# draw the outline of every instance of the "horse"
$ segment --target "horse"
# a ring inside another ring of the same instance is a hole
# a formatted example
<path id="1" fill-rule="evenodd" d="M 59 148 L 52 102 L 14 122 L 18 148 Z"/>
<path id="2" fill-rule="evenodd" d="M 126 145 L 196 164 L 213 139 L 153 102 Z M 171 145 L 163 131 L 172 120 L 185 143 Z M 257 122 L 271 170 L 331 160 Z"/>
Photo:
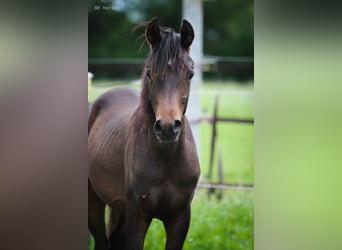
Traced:
<path id="1" fill-rule="evenodd" d="M 89 164 L 88 187 L 88 227 L 95 241 L 95 250 L 102 250 L 114 249 L 139 250 L 143 249 L 145 236 L 153 217 L 162 220 L 166 233 L 166 250 L 177 250 L 182 249 L 188 230 L 190 222 L 191 204 L 200 174 L 200 167 L 196 147 L 189 123 L 185 115 L 190 91 L 191 79 L 194 74 L 194 63 L 189 54 L 190 48 L 194 38 L 194 31 L 192 26 L 187 20 L 183 20 L 179 34 L 169 27 L 159 26 L 157 17 L 146 23 L 144 36 L 150 47 L 150 51 L 145 63 L 142 75 L 142 88 L 140 92 L 126 88 L 113 88 L 96 99 L 89 109 L 88 126 L 88 150 Z M 110 209 L 109 227 L 106 231 L 104 216 L 106 204 Z"/>

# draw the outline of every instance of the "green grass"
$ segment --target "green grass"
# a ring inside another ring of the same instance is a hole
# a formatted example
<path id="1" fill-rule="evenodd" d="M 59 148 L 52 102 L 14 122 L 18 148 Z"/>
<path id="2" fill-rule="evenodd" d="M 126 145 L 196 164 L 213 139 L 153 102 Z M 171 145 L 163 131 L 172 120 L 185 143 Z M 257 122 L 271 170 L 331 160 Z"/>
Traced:
<path id="1" fill-rule="evenodd" d="M 139 85 L 133 84 L 129 82 L 125 81 L 95 81 L 97 82 L 93 83 L 91 88 L 88 92 L 88 100 L 89 102 L 93 102 L 96 98 L 97 97 L 104 92 L 114 87 L 118 87 L 122 86 L 130 88 L 134 88 L 139 89 Z"/>
<path id="2" fill-rule="evenodd" d="M 254 126 L 249 124 L 226 123 L 220 122 L 217 127 L 217 139 L 215 149 L 212 178 L 211 181 L 218 182 L 218 158 L 220 153 L 221 155 L 225 182 L 249 184 L 253 184 L 254 176 L 253 177 L 254 167 L 253 163 L 254 145 Z M 202 112 L 208 116 L 212 116 L 214 111 L 214 106 L 216 95 L 218 98 L 218 117 L 229 118 L 242 118 L 253 119 L 254 108 L 253 89 L 252 85 L 223 84 L 205 83 L 202 89 L 202 93 L 200 97 Z M 200 131 L 200 137 L 201 146 L 200 159 L 202 172 L 205 176 L 209 171 L 210 145 L 211 145 L 212 128 L 212 124 L 201 124 Z"/>
<path id="3" fill-rule="evenodd" d="M 249 191 L 224 191 L 222 200 L 216 200 L 213 196 L 210 201 L 206 196 L 207 192 L 203 190 L 198 190 L 192 203 L 192 214 L 190 228 L 184 246 L 184 250 L 224 250 L 228 249 L 235 250 L 248 250 L 253 249 L 254 239 L 254 234 L 253 229 L 254 225 L 253 212 L 253 192 Z M 145 249 L 150 250 L 163 250 L 165 245 L 165 234 L 162 223 L 158 220 L 154 220 L 149 229 L 145 239 Z"/>
<path id="4" fill-rule="evenodd" d="M 206 190 L 197 190 L 192 203 L 192 209 L 191 222 L 187 237 L 184 246 L 184 250 L 211 250 L 215 249 L 220 250 L 252 250 L 254 243 L 254 218 L 253 191 L 236 191 L 230 190 L 223 191 L 223 195 L 221 200 L 217 200 L 214 195 L 208 199 Z M 161 221 L 154 219 L 151 224 L 145 238 L 144 249 L 149 250 L 163 250 L 166 242 L 165 231 Z M 90 238 L 89 249 L 93 249 L 94 245 L 93 239 Z"/>
<path id="5" fill-rule="evenodd" d="M 222 200 L 218 200 L 213 196 L 209 201 L 206 190 L 197 190 L 192 205 L 192 217 L 189 232 L 184 246 L 184 250 L 242 249 L 246 250 L 253 249 L 254 239 L 253 226 L 254 228 L 253 215 L 254 208 L 253 201 L 253 191 L 223 191 Z M 217 160 L 219 152 L 221 152 L 225 182 L 250 184 L 254 184 L 254 167 L 253 163 L 254 145 L 254 126 L 245 124 L 219 123 L 217 129 L 217 138 L 213 174 L 211 181 L 217 181 Z M 218 115 L 222 117 L 239 118 L 254 118 L 253 84 L 241 84 L 231 83 L 212 81 L 204 83 L 200 91 L 200 97 L 202 113 L 211 116 L 213 112 L 216 93 L 219 97 Z M 145 238 L 145 250 L 159 250 L 164 249 L 165 241 L 165 233 L 162 223 L 154 219 Z M 200 124 L 200 159 L 202 175 L 202 180 L 208 172 L 211 132 L 211 124 Z M 119 86 L 126 82 L 96 82 L 89 93 L 89 101 L 93 101 L 97 96 L 114 85 Z M 89 249 L 91 249 L 94 241 L 90 240 Z M 139 86 L 129 85 L 133 88 L 139 88 Z"/>

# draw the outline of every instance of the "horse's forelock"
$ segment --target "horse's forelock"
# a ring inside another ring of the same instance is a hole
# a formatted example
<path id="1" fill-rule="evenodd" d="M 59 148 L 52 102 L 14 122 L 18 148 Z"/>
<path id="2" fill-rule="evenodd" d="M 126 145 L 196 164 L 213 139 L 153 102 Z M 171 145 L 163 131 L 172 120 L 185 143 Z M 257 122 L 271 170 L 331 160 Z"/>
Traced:
<path id="1" fill-rule="evenodd" d="M 184 68 L 185 64 L 184 59 L 183 61 L 185 50 L 181 47 L 180 40 L 180 35 L 173 31 L 172 29 L 168 28 L 161 27 L 162 37 L 160 42 L 155 48 L 151 49 L 149 56 L 146 62 L 146 66 L 150 68 L 151 72 L 150 72 L 152 76 L 156 76 L 160 78 L 164 79 L 166 72 L 169 67 L 174 72 L 178 72 Z"/>
<path id="2" fill-rule="evenodd" d="M 150 69 L 151 69 L 151 75 L 155 77 L 164 78 L 168 67 L 171 67 L 171 71 L 178 72 L 185 69 L 186 63 L 183 59 L 184 59 L 184 53 L 189 53 L 181 46 L 180 39 L 180 34 L 177 33 L 171 28 L 163 26 L 159 26 L 161 34 L 161 39 L 159 43 L 155 48 L 151 49 L 148 57 L 144 65 Z M 134 27 L 130 32 L 133 33 L 142 28 L 146 28 L 150 22 L 142 22 Z M 138 39 L 143 39 L 139 52 L 144 45 L 146 43 L 148 44 L 147 38 L 145 32 L 138 37 Z"/>

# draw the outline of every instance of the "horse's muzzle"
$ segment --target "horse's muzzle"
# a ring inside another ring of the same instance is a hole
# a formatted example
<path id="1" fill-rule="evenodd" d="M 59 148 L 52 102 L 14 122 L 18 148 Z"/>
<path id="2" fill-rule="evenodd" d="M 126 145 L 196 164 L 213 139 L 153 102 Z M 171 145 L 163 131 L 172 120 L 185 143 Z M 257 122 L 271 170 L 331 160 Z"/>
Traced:
<path id="1" fill-rule="evenodd" d="M 177 141 L 181 130 L 182 128 L 182 122 L 179 120 L 173 120 L 172 122 L 168 122 L 168 123 L 162 120 L 157 120 L 154 125 L 153 130 L 156 135 L 158 139 L 161 143 L 172 143 Z"/>

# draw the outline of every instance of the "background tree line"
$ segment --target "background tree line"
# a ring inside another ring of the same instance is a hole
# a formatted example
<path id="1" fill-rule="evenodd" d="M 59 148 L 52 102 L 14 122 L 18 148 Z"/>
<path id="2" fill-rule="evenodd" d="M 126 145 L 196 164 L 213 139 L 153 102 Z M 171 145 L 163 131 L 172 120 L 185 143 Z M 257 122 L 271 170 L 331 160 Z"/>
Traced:
<path id="1" fill-rule="evenodd" d="M 131 32 L 133 27 L 142 22 L 150 20 L 154 17 L 158 17 L 160 25 L 173 27 L 177 32 L 181 24 L 182 16 L 182 0 L 176 0 L 172 1 L 164 0 L 105 0 L 95 1 L 89 0 L 88 37 L 88 58 L 145 58 L 148 51 L 148 47 L 144 46 L 139 50 L 143 40 L 138 38 L 144 31 Z M 239 56 L 248 57 L 253 57 L 254 53 L 254 40 L 253 19 L 254 5 L 252 0 L 212 0 L 203 2 L 204 17 L 203 48 L 204 54 L 223 57 Z"/>

